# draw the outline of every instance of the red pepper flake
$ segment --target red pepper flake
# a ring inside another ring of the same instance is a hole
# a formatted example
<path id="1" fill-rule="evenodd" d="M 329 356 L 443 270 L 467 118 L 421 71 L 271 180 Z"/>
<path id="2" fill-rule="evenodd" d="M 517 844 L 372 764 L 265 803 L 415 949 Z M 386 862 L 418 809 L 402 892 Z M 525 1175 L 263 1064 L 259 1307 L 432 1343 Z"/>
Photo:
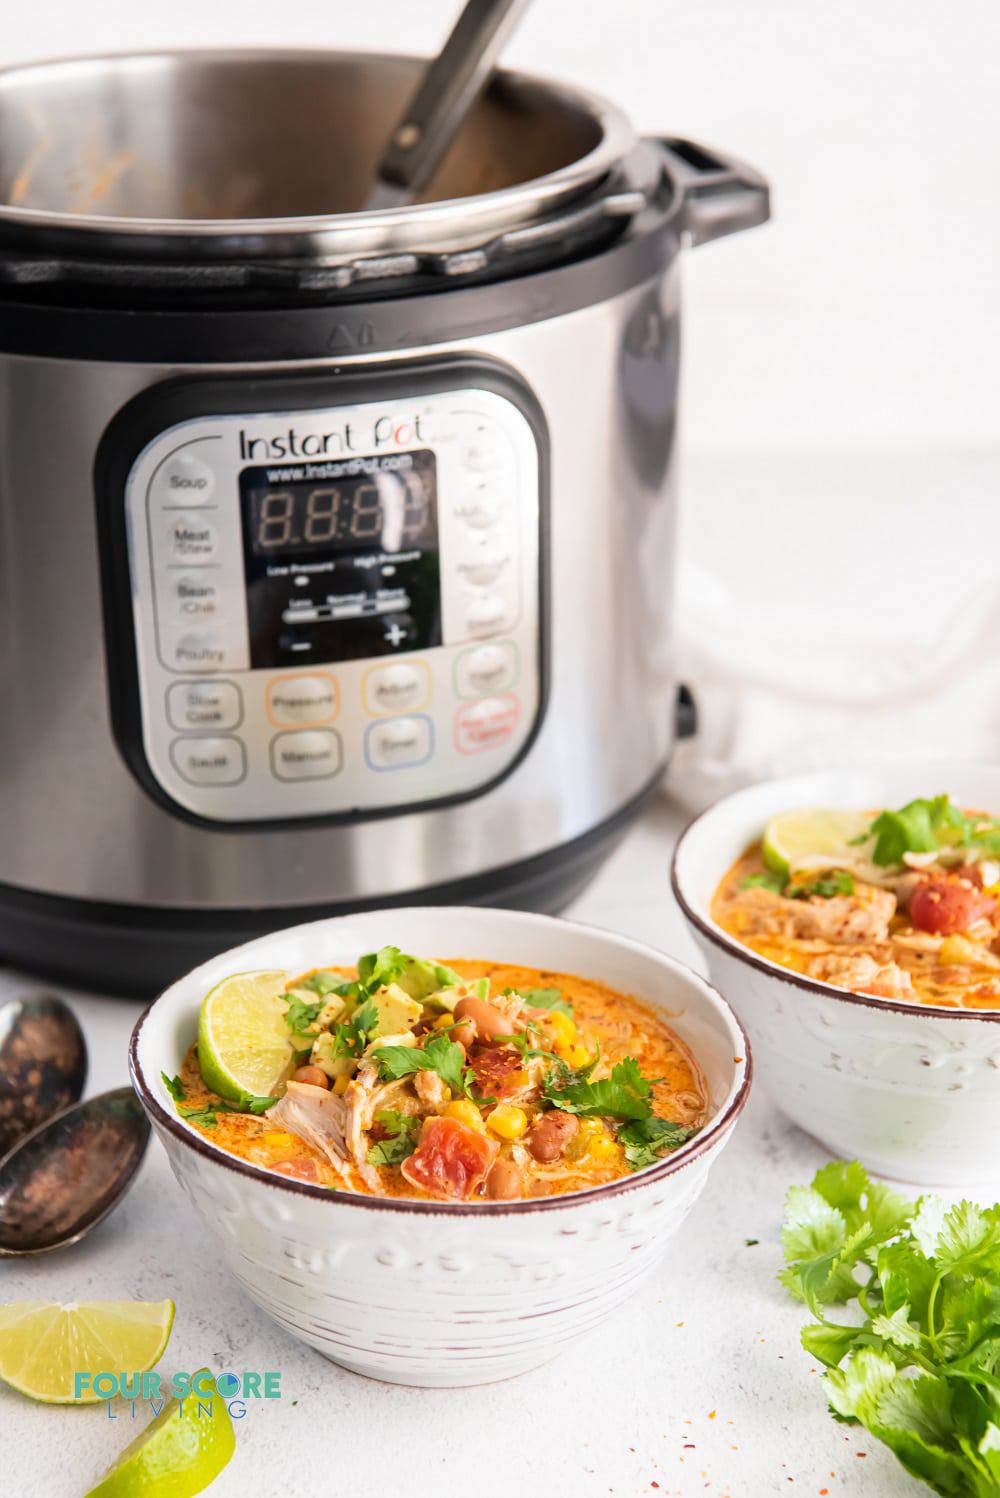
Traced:
<path id="1" fill-rule="evenodd" d="M 858 1458 L 863 1459 L 866 1457 L 867 1453 L 865 1452 L 857 1452 L 856 1455 Z"/>
<path id="2" fill-rule="evenodd" d="M 827 1498 L 828 1492 L 829 1494 L 829 1489 L 825 1487 L 819 1490 L 819 1498 Z"/>
<path id="3" fill-rule="evenodd" d="M 650 1482 L 650 1487 L 654 1489 L 659 1489 L 659 1483 L 654 1480 Z"/>

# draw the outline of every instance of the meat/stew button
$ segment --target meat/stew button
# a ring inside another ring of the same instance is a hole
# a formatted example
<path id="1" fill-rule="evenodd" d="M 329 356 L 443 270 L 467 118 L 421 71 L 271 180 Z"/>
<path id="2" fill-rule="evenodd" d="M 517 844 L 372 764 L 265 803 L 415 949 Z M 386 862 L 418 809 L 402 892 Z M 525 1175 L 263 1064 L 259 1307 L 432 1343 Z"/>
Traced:
<path id="1" fill-rule="evenodd" d="M 502 746 L 510 739 L 520 718 L 521 704 L 517 696 L 505 695 L 484 698 L 463 707 L 456 713 L 454 725 L 455 745 L 459 752 L 466 754 L 481 752 Z"/>

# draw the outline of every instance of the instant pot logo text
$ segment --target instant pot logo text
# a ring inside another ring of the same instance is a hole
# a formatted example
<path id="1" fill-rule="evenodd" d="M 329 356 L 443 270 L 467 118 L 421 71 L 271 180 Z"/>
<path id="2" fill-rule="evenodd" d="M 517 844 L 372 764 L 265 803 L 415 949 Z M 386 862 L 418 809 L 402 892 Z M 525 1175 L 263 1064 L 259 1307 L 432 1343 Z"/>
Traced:
<path id="1" fill-rule="evenodd" d="M 385 415 L 377 418 L 370 424 L 360 429 L 349 421 L 328 432 L 300 432 L 294 427 L 266 436 L 251 436 L 241 428 L 239 435 L 240 459 L 254 461 L 323 456 L 396 449 L 425 441 L 420 415 L 405 416 Z"/>

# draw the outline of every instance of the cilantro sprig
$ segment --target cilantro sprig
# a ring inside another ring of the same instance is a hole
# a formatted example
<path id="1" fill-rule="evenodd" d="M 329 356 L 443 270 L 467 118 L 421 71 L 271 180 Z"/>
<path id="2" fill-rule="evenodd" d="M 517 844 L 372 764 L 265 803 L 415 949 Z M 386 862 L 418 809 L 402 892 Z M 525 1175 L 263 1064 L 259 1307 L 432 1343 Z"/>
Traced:
<path id="1" fill-rule="evenodd" d="M 665 1154 L 677 1149 L 697 1132 L 696 1128 L 663 1119 L 654 1114 L 646 1118 L 629 1121 L 622 1125 L 617 1134 L 618 1142 L 623 1146 L 626 1159 L 631 1169 L 638 1170 L 653 1164 Z"/>
<path id="2" fill-rule="evenodd" d="M 276 1096 L 248 1095 L 237 1104 L 220 1100 L 187 1108 L 179 1106 L 177 1111 L 185 1120 L 208 1129 L 216 1128 L 218 1114 L 227 1113 L 261 1115 L 279 1100 Z"/>
<path id="3" fill-rule="evenodd" d="M 371 1145 L 367 1152 L 367 1162 L 375 1166 L 391 1166 L 401 1164 L 416 1148 L 416 1137 L 423 1121 L 418 1117 L 401 1113 L 395 1110 L 386 1109 L 376 1112 L 374 1121 L 383 1129 L 387 1137 Z"/>
<path id="4" fill-rule="evenodd" d="M 564 998 L 561 989 L 554 987 L 521 989 L 516 990 L 523 999 L 527 1007 L 563 1013 L 569 1018 L 575 1018 L 574 1010 L 571 1004 Z"/>
<path id="5" fill-rule="evenodd" d="M 1000 823 L 993 819 L 966 815 L 947 794 L 929 798 L 917 798 L 897 810 L 884 810 L 874 820 L 861 841 L 876 838 L 871 857 L 875 865 L 888 866 L 902 863 L 905 853 L 930 853 L 959 848 L 993 856 L 1000 855 Z"/>
<path id="6" fill-rule="evenodd" d="M 871 1181 L 860 1164 L 835 1161 L 818 1171 L 810 1187 L 793 1187 L 788 1195 L 782 1238 L 787 1262 L 779 1277 L 793 1296 L 806 1304 L 817 1320 L 800 1334 L 804 1349 L 828 1368 L 823 1380 L 832 1414 L 842 1421 L 860 1424 L 891 1449 L 906 1470 L 941 1494 L 983 1498 L 1000 1493 L 1000 1204 L 984 1210 L 965 1200 L 952 1207 L 929 1195 L 914 1203 Z M 846 1323 L 827 1314 L 832 1306 L 853 1307 L 854 1317 Z"/>
<path id="7" fill-rule="evenodd" d="M 463 1047 L 442 1034 L 435 1034 L 422 1048 L 396 1045 L 382 1046 L 372 1051 L 372 1059 L 378 1064 L 380 1076 L 383 1081 L 395 1080 L 420 1071 L 436 1072 L 453 1091 L 464 1096 L 472 1096 L 472 1075 L 466 1064 L 466 1054 Z"/>

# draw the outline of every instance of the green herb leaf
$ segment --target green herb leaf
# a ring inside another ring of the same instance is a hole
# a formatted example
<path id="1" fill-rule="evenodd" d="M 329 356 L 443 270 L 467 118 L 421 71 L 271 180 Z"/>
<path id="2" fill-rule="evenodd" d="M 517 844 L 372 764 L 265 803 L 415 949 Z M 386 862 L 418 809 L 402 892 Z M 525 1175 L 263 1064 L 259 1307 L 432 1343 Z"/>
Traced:
<path id="1" fill-rule="evenodd" d="M 358 984 L 345 978 L 344 974 L 331 970 L 319 970 L 300 982 L 296 982 L 296 987 L 314 992 L 322 999 L 331 994 L 348 997 L 357 994 Z M 319 1005 L 316 1011 L 317 1015 L 323 1005 Z"/>
<path id="2" fill-rule="evenodd" d="M 256 1116 L 263 1114 L 279 1100 L 276 1096 L 248 1095 L 241 1101 L 240 1108 L 236 1111 L 244 1111 Z"/>
<path id="3" fill-rule="evenodd" d="M 395 1110 L 381 1110 L 375 1113 L 375 1120 L 390 1136 L 371 1145 L 367 1152 L 367 1163 L 377 1166 L 397 1166 L 416 1149 L 416 1137 L 423 1122 L 419 1117 L 403 1114 Z"/>
<path id="4" fill-rule="evenodd" d="M 811 897 L 832 898 L 836 896 L 849 896 L 855 893 L 855 880 L 852 874 L 845 870 L 835 870 L 808 883 L 791 886 L 786 890 L 787 897 L 795 899 L 806 899 Z"/>
<path id="5" fill-rule="evenodd" d="M 166 1073 L 161 1071 L 160 1075 L 168 1091 L 175 1101 L 182 1101 L 186 1095 L 186 1091 L 183 1083 L 179 1075 L 176 1075 L 172 1078 L 168 1077 Z"/>
<path id="6" fill-rule="evenodd" d="M 358 1061 L 367 1046 L 377 1033 L 379 1021 L 379 1010 L 372 999 L 367 999 L 354 1010 L 347 1020 L 336 1025 L 333 1031 L 335 1056 L 344 1056 Z"/>
<path id="7" fill-rule="evenodd" d="M 771 871 L 766 871 L 747 876 L 741 883 L 740 889 L 763 888 L 780 895 L 784 893 L 787 881 L 785 876 Z"/>
<path id="8" fill-rule="evenodd" d="M 646 1118 L 635 1119 L 623 1125 L 617 1132 L 618 1142 L 623 1145 L 626 1159 L 631 1169 L 638 1170 L 654 1163 L 665 1154 L 676 1150 L 696 1133 L 696 1129 L 652 1115 Z"/>
<path id="9" fill-rule="evenodd" d="M 305 1000 L 293 994 L 289 999 L 288 1006 L 284 1016 L 286 1025 L 293 1034 L 298 1035 L 305 1034 L 310 1026 L 317 1020 L 320 1013 L 325 1006 L 326 999 L 322 997 L 314 1001 Z"/>
<path id="10" fill-rule="evenodd" d="M 202 1127 L 211 1129 L 217 1126 L 217 1113 L 222 1112 L 236 1111 L 223 1104 L 211 1104 L 185 1108 L 179 1108 L 179 1112 L 184 1119 Z"/>
<path id="11" fill-rule="evenodd" d="M 596 1063 L 596 1058 L 586 1070 L 586 1077 L 567 1080 L 557 1072 L 550 1072 L 542 1087 L 543 1098 L 554 1107 L 581 1116 L 600 1116 L 636 1120 L 648 1119 L 652 1113 L 650 1081 L 642 1077 L 636 1058 L 628 1057 L 616 1065 L 608 1078 L 590 1082 L 589 1075 Z"/>
<path id="12" fill-rule="evenodd" d="M 382 1081 L 394 1080 L 423 1070 L 437 1073 L 455 1093 L 471 1096 L 469 1076 L 463 1047 L 440 1034 L 435 1034 L 422 1048 L 395 1045 L 380 1047 L 372 1051 L 372 1058 L 378 1065 Z"/>
<path id="13" fill-rule="evenodd" d="M 974 825 L 946 794 L 929 799 L 919 797 L 896 811 L 886 810 L 873 820 L 868 835 L 876 838 L 872 858 L 875 865 L 886 866 L 902 863 L 905 852 L 932 852 L 968 841 Z"/>
<path id="14" fill-rule="evenodd" d="M 575 1018 L 574 1008 L 564 999 L 561 989 L 555 988 L 533 988 L 517 990 L 528 1007 L 560 1012 L 571 1018 Z"/>

